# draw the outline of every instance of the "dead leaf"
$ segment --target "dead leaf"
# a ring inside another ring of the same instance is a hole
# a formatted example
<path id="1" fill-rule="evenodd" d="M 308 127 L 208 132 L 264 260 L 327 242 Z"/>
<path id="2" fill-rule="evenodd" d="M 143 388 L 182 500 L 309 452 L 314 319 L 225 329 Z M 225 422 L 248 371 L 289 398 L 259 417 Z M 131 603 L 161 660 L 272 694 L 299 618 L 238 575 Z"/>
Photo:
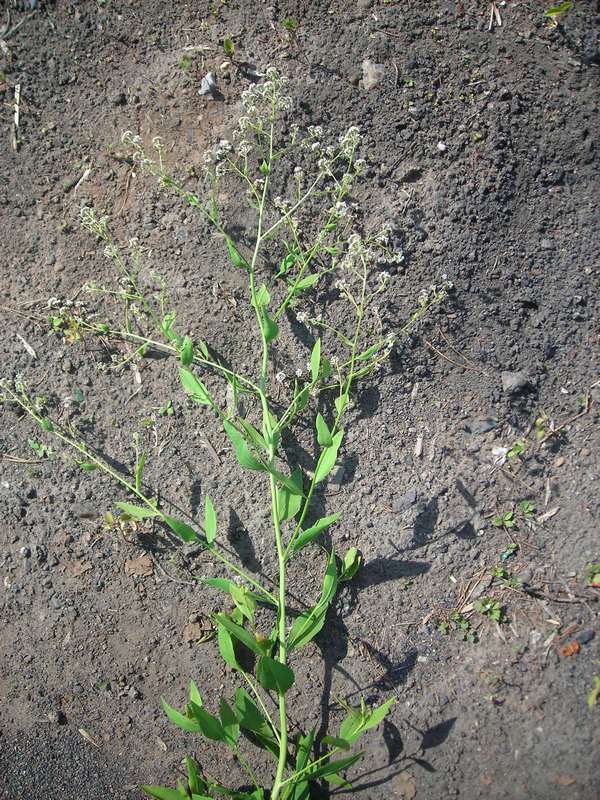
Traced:
<path id="1" fill-rule="evenodd" d="M 569 657 L 579 653 L 581 647 L 580 642 L 574 639 L 562 647 L 560 651 L 564 657 Z"/>
<path id="2" fill-rule="evenodd" d="M 125 574 L 129 576 L 135 576 L 144 577 L 152 575 L 154 572 L 153 562 L 150 556 L 145 554 L 133 559 L 129 559 L 125 561 L 124 568 Z"/>
<path id="3" fill-rule="evenodd" d="M 558 774 L 553 777 L 552 781 L 555 785 L 562 786 L 570 786 L 576 783 L 576 779 L 574 777 L 564 774 Z"/>
<path id="4" fill-rule="evenodd" d="M 86 562 L 77 560 L 66 563 L 65 572 L 70 575 L 74 577 L 78 577 L 91 570 L 92 569 L 92 565 Z"/>
<path id="5" fill-rule="evenodd" d="M 206 632 L 201 623 L 193 622 L 195 623 L 187 623 L 183 630 L 183 637 L 184 641 L 188 643 L 197 641 L 205 636 Z"/>
<path id="6" fill-rule="evenodd" d="M 405 772 L 401 772 L 393 779 L 395 795 L 403 800 L 414 800 L 417 792 L 415 779 L 412 774 Z"/>

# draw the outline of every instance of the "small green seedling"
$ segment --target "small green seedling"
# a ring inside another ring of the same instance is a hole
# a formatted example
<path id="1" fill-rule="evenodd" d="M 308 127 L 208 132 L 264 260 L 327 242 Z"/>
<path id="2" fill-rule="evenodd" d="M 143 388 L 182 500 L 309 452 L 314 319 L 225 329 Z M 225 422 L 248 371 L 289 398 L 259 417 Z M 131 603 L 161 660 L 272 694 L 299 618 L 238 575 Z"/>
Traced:
<path id="1" fill-rule="evenodd" d="M 515 526 L 514 511 L 509 511 L 500 514 L 493 518 L 492 523 L 494 527 L 502 528 L 503 527 L 509 529 Z"/>
<path id="2" fill-rule="evenodd" d="M 504 551 L 500 555 L 501 561 L 505 562 L 517 552 L 519 548 L 517 543 L 513 542 L 508 544 Z"/>
<path id="3" fill-rule="evenodd" d="M 530 501 L 526 499 L 520 501 L 518 505 L 520 511 L 527 519 L 531 519 L 534 515 L 536 511 L 536 506 Z"/>
<path id="4" fill-rule="evenodd" d="M 571 0 L 565 0 L 565 1 L 548 9 L 544 14 L 544 17 L 548 19 L 549 23 L 552 27 L 557 27 L 559 24 L 562 18 L 571 8 L 573 4 Z"/>
<path id="5" fill-rule="evenodd" d="M 293 34 L 297 32 L 299 28 L 300 24 L 298 20 L 293 17 L 285 17 L 282 23 L 283 26 L 286 31 Z"/>
<path id="6" fill-rule="evenodd" d="M 234 43 L 231 37 L 225 37 L 223 41 L 223 49 L 224 53 L 229 59 L 233 59 L 235 52 L 235 48 Z"/>
<path id="7" fill-rule="evenodd" d="M 158 407 L 157 411 L 158 415 L 162 417 L 166 416 L 170 417 L 175 415 L 175 411 L 172 400 L 169 399 L 164 406 Z"/>
<path id="8" fill-rule="evenodd" d="M 502 565 L 497 565 L 492 572 L 492 577 L 500 579 L 506 579 L 510 576 L 508 572 Z"/>
<path id="9" fill-rule="evenodd" d="M 48 446 L 44 444 L 32 439 L 28 439 L 28 444 L 37 456 L 41 459 L 49 458 L 53 453 L 52 449 Z"/>
<path id="10" fill-rule="evenodd" d="M 508 459 L 513 459 L 519 456 L 525 452 L 526 446 L 524 441 L 518 439 L 511 447 L 507 452 L 506 455 Z"/>
<path id="11" fill-rule="evenodd" d="M 595 563 L 591 563 L 587 566 L 586 571 L 586 576 L 585 581 L 587 585 L 596 588 L 600 588 L 600 561 Z"/>
<path id="12" fill-rule="evenodd" d="M 538 416 L 534 422 L 535 437 L 538 442 L 542 440 L 547 434 L 547 428 L 550 421 L 549 417 L 544 413 Z"/>
<path id="13" fill-rule="evenodd" d="M 496 601 L 489 596 L 474 602 L 474 609 L 479 613 L 498 623 L 506 622 L 506 619 L 501 604 Z"/>
<path id="14" fill-rule="evenodd" d="M 193 57 L 185 53 L 180 60 L 178 65 L 181 70 L 185 72 L 189 71 L 193 64 Z"/>

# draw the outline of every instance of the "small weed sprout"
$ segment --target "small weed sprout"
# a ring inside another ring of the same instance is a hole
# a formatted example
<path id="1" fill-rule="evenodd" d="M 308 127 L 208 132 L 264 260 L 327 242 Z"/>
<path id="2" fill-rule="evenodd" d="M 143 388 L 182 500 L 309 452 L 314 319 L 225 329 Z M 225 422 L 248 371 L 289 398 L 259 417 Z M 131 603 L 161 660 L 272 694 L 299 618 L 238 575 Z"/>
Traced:
<path id="1" fill-rule="evenodd" d="M 240 468 L 265 481 L 270 493 L 272 538 L 278 571 L 271 587 L 255 577 L 231 557 L 223 542 L 223 515 L 205 495 L 203 526 L 170 514 L 163 501 L 146 491 L 143 476 L 147 453 L 135 438 L 135 471 L 126 477 L 87 443 L 73 424 L 51 419 L 47 408 L 36 404 L 21 381 L 2 381 L 3 398 L 29 414 L 45 430 L 74 451 L 76 463 L 85 471 L 101 470 L 119 484 L 129 497 L 116 503 L 121 515 L 105 514 L 104 526 L 121 530 L 149 520 L 161 523 L 185 542 L 198 545 L 229 571 L 231 578 L 206 579 L 207 584 L 223 592 L 234 611 L 212 615 L 220 656 L 241 680 L 232 700 L 222 696 L 216 714 L 205 708 L 199 687 L 192 681 L 186 706 L 181 712 L 162 700 L 166 716 L 177 727 L 221 744 L 235 753 L 253 789 L 241 791 L 223 786 L 216 778 L 204 774 L 195 760 L 187 759 L 187 786 L 175 790 L 146 785 L 145 792 L 154 798 L 231 796 L 242 800 L 298 800 L 311 796 L 310 783 L 324 780 L 345 786 L 342 774 L 362 756 L 348 751 L 363 734 L 383 721 L 395 698 L 375 707 L 342 705 L 346 715 L 335 734 L 324 737 L 315 756 L 317 728 L 291 736 L 287 694 L 296 681 L 289 659 L 318 635 L 325 625 L 327 612 L 341 584 L 354 576 L 362 562 L 355 547 L 340 556 L 322 546 L 324 565 L 320 597 L 313 605 L 290 614 L 288 567 L 338 521 L 340 513 L 314 517 L 314 501 L 335 465 L 345 436 L 343 418 L 353 405 L 358 380 L 373 375 L 386 359 L 399 336 L 445 296 L 447 285 L 432 286 L 420 296 L 418 307 L 401 331 L 383 332 L 376 305 L 390 282 L 389 267 L 403 260 L 390 246 L 390 227 L 367 233 L 358 226 L 350 191 L 365 169 L 365 162 L 356 155 L 361 136 L 355 127 L 345 132 L 334 146 L 325 142 L 323 129 L 313 126 L 304 134 L 281 119 L 294 108 L 285 91 L 285 79 L 269 68 L 264 81 L 243 93 L 244 112 L 232 141 L 222 141 L 203 156 L 208 201 L 187 190 L 167 171 L 162 140 L 155 138 L 149 153 L 138 135 L 127 133 L 123 137 L 139 167 L 203 215 L 220 235 L 232 267 L 245 275 L 248 301 L 255 322 L 256 371 L 244 374 L 233 365 L 225 365 L 207 344 L 179 330 L 162 281 L 153 292 L 142 286 L 138 276 L 142 250 L 135 238 L 123 249 L 113 240 L 106 218 L 85 207 L 80 214 L 83 226 L 101 241 L 118 274 L 115 290 L 89 284 L 91 292 L 116 298 L 122 309 L 122 323 L 100 322 L 82 308 L 51 302 L 51 328 L 71 342 L 86 333 L 131 343 L 135 350 L 127 359 L 140 359 L 152 348 L 178 357 L 181 388 L 194 403 L 218 418 Z M 273 368 L 282 326 L 291 320 L 312 334 L 312 345 L 304 356 L 307 366 L 291 375 Z M 319 448 L 311 472 L 289 466 L 282 435 L 304 417 L 312 421 Z M 250 246 L 234 237 L 221 204 L 224 185 L 232 183 L 255 214 Z M 242 732 L 274 758 L 273 778 L 262 788 L 242 746 Z M 311 291 L 323 283 L 334 296 L 329 308 L 311 303 Z M 214 377 L 226 384 L 231 400 L 224 404 L 212 388 Z M 264 632 L 264 612 L 257 622 L 257 608 L 272 612 L 273 628 Z M 299 154 L 290 179 L 281 166 L 295 153 Z M 157 410 L 160 417 L 173 415 L 174 405 L 171 400 Z M 469 622 L 457 616 L 452 623 L 466 635 Z M 326 312 L 333 308 L 347 310 L 334 318 Z M 255 660 L 253 674 L 247 667 L 249 653 Z M 242 398 L 251 411 L 242 412 Z M 493 607 L 484 613 L 497 617 Z"/>

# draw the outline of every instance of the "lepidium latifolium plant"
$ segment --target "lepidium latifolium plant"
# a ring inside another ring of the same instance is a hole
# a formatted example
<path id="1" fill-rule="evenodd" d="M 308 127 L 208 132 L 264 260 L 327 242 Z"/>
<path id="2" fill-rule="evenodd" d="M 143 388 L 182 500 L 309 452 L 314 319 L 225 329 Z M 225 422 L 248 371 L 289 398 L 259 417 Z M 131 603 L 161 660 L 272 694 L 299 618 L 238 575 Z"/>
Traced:
<path id="1" fill-rule="evenodd" d="M 360 379 L 373 379 L 403 330 L 384 331 L 378 309 L 394 267 L 403 257 L 390 247 L 390 228 L 366 231 L 354 199 L 355 185 L 365 170 L 365 162 L 357 156 L 360 134 L 353 126 L 333 145 L 324 143 L 324 131 L 314 126 L 303 132 L 289 121 L 294 105 L 285 92 L 285 79 L 271 68 L 263 81 L 242 93 L 243 113 L 231 142 L 221 141 L 204 155 L 204 185 L 194 194 L 168 172 L 163 144 L 158 138 L 146 149 L 140 137 L 129 132 L 123 136 L 141 170 L 155 177 L 163 188 L 175 192 L 211 224 L 232 266 L 245 276 L 247 307 L 254 329 L 244 359 L 254 364 L 248 371 L 218 357 L 210 344 L 178 329 L 163 281 L 151 286 L 140 279 L 141 246 L 135 239 L 123 248 L 112 238 L 107 218 L 86 207 L 81 212 L 82 225 L 103 243 L 106 256 L 116 265 L 117 279 L 113 289 L 92 284 L 87 288 L 120 301 L 118 321 L 52 302 L 51 328 L 71 339 L 91 335 L 129 343 L 132 362 L 158 350 L 178 357 L 180 386 L 202 413 L 216 416 L 248 481 L 264 480 L 270 495 L 272 545 L 276 554 L 277 574 L 266 581 L 247 570 L 223 544 L 223 515 L 206 494 L 203 522 L 172 515 L 170 505 L 144 489 L 145 453 L 139 453 L 133 475 L 127 476 L 105 460 L 72 424 L 57 420 L 28 391 L 21 378 L 2 382 L 3 398 L 32 416 L 42 429 L 75 451 L 75 461 L 84 470 L 105 472 L 125 490 L 126 498 L 116 503 L 122 519 L 163 524 L 185 542 L 197 544 L 229 571 L 229 576 L 197 579 L 224 593 L 229 611 L 213 615 L 219 655 L 240 679 L 238 689 L 212 709 L 206 708 L 199 687 L 192 681 L 186 706 L 179 711 L 163 700 L 164 711 L 173 725 L 232 750 L 247 776 L 247 789 L 224 786 L 221 778 L 206 774 L 197 760 L 187 758 L 187 782 L 175 789 L 144 785 L 147 795 L 165 800 L 231 797 L 240 800 L 306 800 L 321 780 L 344 786 L 344 774 L 362 755 L 352 750 L 359 737 L 383 721 L 395 698 L 375 707 L 342 705 L 344 716 L 339 728 L 315 742 L 319 719 L 311 730 L 291 735 L 288 694 L 296 679 L 292 666 L 299 652 L 323 630 L 329 608 L 341 584 L 352 579 L 362 564 L 356 547 L 340 555 L 324 546 L 322 534 L 337 523 L 341 513 L 321 515 L 314 510 L 344 442 L 344 420 L 356 402 Z M 288 580 L 291 563 L 316 546 L 324 556 L 320 595 L 315 604 L 299 606 L 297 585 L 291 599 Z M 308 424 L 314 430 L 316 454 L 310 469 L 299 467 L 283 442 Z M 254 745 L 274 758 L 271 777 L 261 785 L 250 753 Z M 429 287 L 406 326 L 414 324 L 445 293 L 445 286 Z M 234 235 L 226 198 L 236 198 L 236 221 L 244 206 L 245 233 Z M 283 364 L 301 364 L 293 370 L 278 368 Z"/>

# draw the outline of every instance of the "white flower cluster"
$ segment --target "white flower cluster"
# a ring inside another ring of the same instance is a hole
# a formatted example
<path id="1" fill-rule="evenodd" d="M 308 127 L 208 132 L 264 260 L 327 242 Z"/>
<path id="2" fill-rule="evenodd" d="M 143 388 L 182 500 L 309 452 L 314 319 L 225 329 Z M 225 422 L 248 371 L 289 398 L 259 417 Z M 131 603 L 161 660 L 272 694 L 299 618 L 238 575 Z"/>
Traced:
<path id="1" fill-rule="evenodd" d="M 351 158 L 358 145 L 360 142 L 360 133 L 358 128 L 352 125 L 348 130 L 339 137 L 339 144 L 341 153 L 347 158 Z"/>
<path id="2" fill-rule="evenodd" d="M 106 239 L 107 237 L 107 226 L 108 218 L 107 216 L 97 217 L 94 209 L 88 206 L 84 206 L 80 211 L 80 220 L 83 227 L 92 234 L 101 238 Z"/>

